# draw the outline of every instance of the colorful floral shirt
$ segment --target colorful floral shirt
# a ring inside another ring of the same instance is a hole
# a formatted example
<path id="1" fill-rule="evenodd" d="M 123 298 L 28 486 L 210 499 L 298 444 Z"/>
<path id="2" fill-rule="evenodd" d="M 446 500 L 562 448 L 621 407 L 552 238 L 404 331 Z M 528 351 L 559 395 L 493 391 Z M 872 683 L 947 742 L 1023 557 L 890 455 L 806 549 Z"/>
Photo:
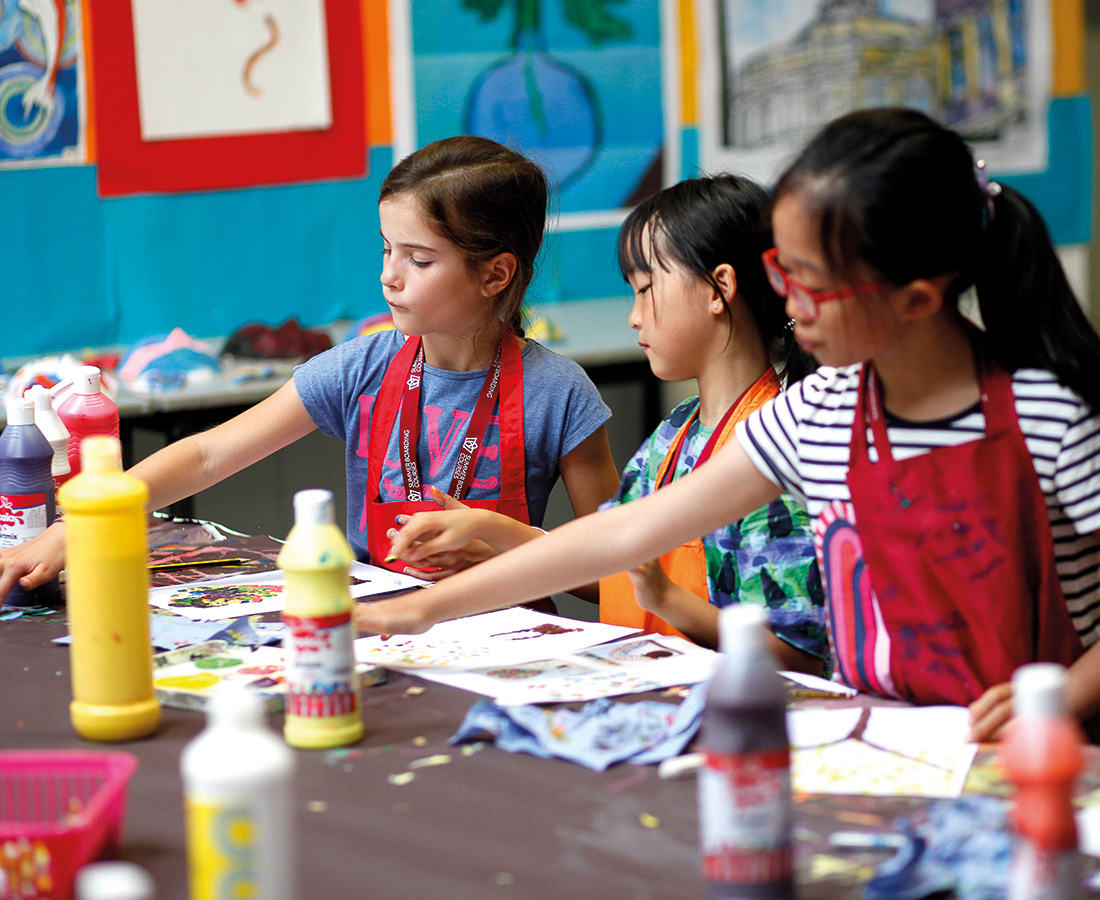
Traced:
<path id="1" fill-rule="evenodd" d="M 784 641 L 822 660 L 828 656 L 822 587 L 815 560 L 810 519 L 804 509 L 785 494 L 746 517 L 703 537 L 710 602 L 721 608 L 736 602 L 758 604 L 767 610 L 773 632 Z M 698 397 L 692 397 L 673 409 L 625 467 L 617 494 L 600 508 L 607 508 L 644 497 L 655 490 L 657 471 L 678 431 L 698 407 Z M 714 429 L 701 425 L 697 417 L 686 434 L 673 478 L 679 478 L 691 471 Z"/>

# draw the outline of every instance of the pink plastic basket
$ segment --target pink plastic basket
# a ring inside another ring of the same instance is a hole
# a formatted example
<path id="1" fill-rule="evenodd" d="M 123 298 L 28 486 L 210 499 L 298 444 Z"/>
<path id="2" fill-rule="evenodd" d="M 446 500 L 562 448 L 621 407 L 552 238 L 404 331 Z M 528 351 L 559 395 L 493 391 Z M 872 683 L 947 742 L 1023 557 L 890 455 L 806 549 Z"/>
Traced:
<path id="1" fill-rule="evenodd" d="M 123 824 L 127 783 L 138 764 L 133 754 L 112 751 L 0 751 L 0 898 L 48 898 L 52 900 L 70 900 L 76 871 L 105 851 L 117 849 Z"/>

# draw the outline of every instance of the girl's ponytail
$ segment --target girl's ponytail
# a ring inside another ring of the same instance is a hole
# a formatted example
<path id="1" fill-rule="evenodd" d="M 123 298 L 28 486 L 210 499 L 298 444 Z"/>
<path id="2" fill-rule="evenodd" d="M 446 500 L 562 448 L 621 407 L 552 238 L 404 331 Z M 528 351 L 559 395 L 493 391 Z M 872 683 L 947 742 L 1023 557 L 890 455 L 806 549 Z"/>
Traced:
<path id="1" fill-rule="evenodd" d="M 1069 284 L 1040 214 L 1026 198 L 1008 186 L 988 194 L 989 212 L 984 231 L 984 245 L 978 256 L 973 277 L 991 354 L 1009 372 L 1024 366 L 1051 370 L 1063 385 L 1075 391 L 1094 412 L 1100 412 L 1100 340 Z"/>

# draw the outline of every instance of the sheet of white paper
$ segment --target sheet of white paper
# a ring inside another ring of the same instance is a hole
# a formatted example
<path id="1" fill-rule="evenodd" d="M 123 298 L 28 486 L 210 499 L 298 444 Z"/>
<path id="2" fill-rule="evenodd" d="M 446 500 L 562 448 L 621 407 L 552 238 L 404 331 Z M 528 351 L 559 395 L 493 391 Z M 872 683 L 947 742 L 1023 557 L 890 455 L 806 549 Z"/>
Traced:
<path id="1" fill-rule="evenodd" d="M 832 743 L 846 739 L 852 735 L 864 711 L 861 707 L 836 709 L 811 709 L 789 710 L 787 714 L 787 724 L 790 743 L 792 748 L 802 748 Z"/>
<path id="2" fill-rule="evenodd" d="M 779 672 L 782 677 L 810 690 L 826 692 L 843 697 L 854 697 L 859 692 L 851 687 L 816 676 L 804 673 L 784 670 Z"/>
<path id="3" fill-rule="evenodd" d="M 941 748 L 952 749 L 964 744 L 969 727 L 969 713 L 965 707 L 953 706 L 931 706 L 927 707 L 875 707 L 863 732 L 863 740 L 878 747 L 901 753 L 911 753 L 915 750 L 934 752 Z"/>
<path id="4" fill-rule="evenodd" d="M 1100 806 L 1087 806 L 1076 813 L 1076 820 L 1078 828 L 1079 848 L 1081 852 L 1094 857 L 1100 857 Z"/>
<path id="5" fill-rule="evenodd" d="M 434 669 L 417 671 L 421 677 L 488 696 L 502 706 L 551 702 L 574 702 L 660 689 L 676 685 L 698 683 L 709 679 L 718 663 L 719 655 L 677 636 L 644 635 L 628 637 L 555 658 L 505 666 L 480 667 L 468 670 Z"/>
<path id="6" fill-rule="evenodd" d="M 131 0 L 132 6 L 142 140 L 173 139 L 327 129 L 332 125 L 330 82 L 324 0 L 266 0 L 262 3 L 235 3 L 228 0 Z"/>
<path id="7" fill-rule="evenodd" d="M 150 589 L 149 604 L 195 619 L 222 619 L 261 613 L 283 611 L 285 604 L 285 578 L 282 571 L 277 570 L 268 572 L 230 576 Z M 420 579 L 396 573 L 363 563 L 353 562 L 349 574 L 359 582 L 350 586 L 351 597 L 359 598 L 422 586 L 429 583 Z"/>
<path id="8" fill-rule="evenodd" d="M 440 623 L 422 635 L 394 636 L 384 640 L 378 635 L 355 640 L 356 659 L 391 668 L 418 669 L 442 667 L 464 669 L 513 665 L 568 654 L 580 649 L 635 633 L 636 629 L 619 626 L 587 622 L 550 615 L 523 608 L 512 608 Z"/>
<path id="9" fill-rule="evenodd" d="M 433 583 L 422 579 L 398 573 L 379 567 L 356 561 L 351 564 L 350 575 L 359 583 L 353 583 L 350 590 L 353 598 L 362 598 L 390 592 L 427 586 Z"/>
<path id="10" fill-rule="evenodd" d="M 245 615 L 281 611 L 285 606 L 283 573 L 276 571 L 192 582 L 188 584 L 153 588 L 149 592 L 149 604 L 195 619 L 227 619 Z"/>

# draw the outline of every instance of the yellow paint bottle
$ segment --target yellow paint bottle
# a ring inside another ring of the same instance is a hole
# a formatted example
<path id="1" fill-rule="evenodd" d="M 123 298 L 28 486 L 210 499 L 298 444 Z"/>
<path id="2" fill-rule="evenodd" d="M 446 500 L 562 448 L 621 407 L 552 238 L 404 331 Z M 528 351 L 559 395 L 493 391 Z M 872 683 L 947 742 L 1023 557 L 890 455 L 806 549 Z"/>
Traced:
<path id="1" fill-rule="evenodd" d="M 306 490 L 294 494 L 295 523 L 276 561 L 286 576 L 284 619 L 287 627 L 284 645 L 287 691 L 284 736 L 289 745 L 302 748 L 324 748 L 342 746 L 359 740 L 363 733 L 353 647 L 354 631 L 348 573 L 353 557 L 344 534 L 334 522 L 332 493 L 325 490 Z"/>
<path id="2" fill-rule="evenodd" d="M 111 436 L 90 436 L 81 443 L 81 472 L 63 485 L 58 495 L 65 512 L 66 585 L 67 605 L 72 642 L 70 650 L 73 698 L 69 711 L 74 728 L 84 739 L 96 741 L 125 741 L 148 735 L 158 728 L 160 712 L 153 688 L 149 614 L 145 502 L 149 492 L 142 482 L 122 472 L 119 441 Z"/>

